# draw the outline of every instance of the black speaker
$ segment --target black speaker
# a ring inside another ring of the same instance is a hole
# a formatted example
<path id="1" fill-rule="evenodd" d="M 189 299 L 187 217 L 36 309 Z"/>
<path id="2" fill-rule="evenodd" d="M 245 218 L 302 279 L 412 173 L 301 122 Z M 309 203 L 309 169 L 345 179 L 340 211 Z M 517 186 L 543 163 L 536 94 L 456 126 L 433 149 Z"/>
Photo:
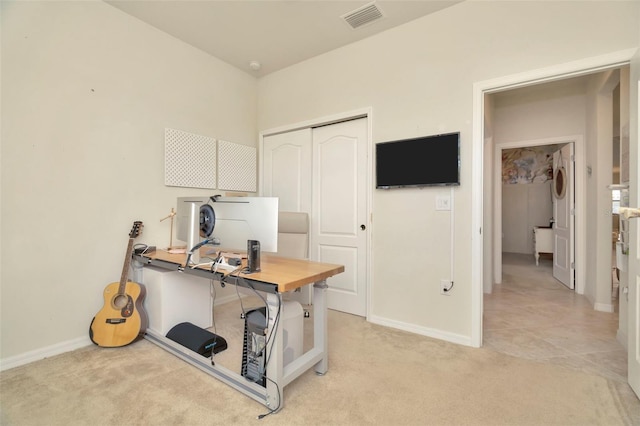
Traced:
<path id="1" fill-rule="evenodd" d="M 210 357 L 213 351 L 214 354 L 222 351 L 227 348 L 227 343 L 224 338 L 188 322 L 183 322 L 175 326 L 167 333 L 166 337 L 199 354 L 205 357 Z"/>
<path id="2" fill-rule="evenodd" d="M 261 270 L 260 265 L 260 242 L 256 240 L 248 240 L 247 243 L 248 270 L 249 273 L 255 272 L 259 272 Z"/>

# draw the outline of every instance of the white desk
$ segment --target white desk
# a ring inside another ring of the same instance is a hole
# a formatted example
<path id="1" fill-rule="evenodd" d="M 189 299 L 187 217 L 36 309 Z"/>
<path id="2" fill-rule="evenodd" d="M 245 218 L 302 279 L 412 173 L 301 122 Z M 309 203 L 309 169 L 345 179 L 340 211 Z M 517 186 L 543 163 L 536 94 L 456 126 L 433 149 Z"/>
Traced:
<path id="1" fill-rule="evenodd" d="M 536 264 L 538 267 L 539 263 L 539 253 L 549 253 L 553 254 L 553 228 L 538 227 L 534 227 L 534 245 Z"/>
<path id="2" fill-rule="evenodd" d="M 247 380 L 239 374 L 218 365 L 211 365 L 210 360 L 150 329 L 146 333 L 145 338 L 266 406 L 275 412 L 283 407 L 283 388 L 313 366 L 317 374 L 324 375 L 328 369 L 326 279 L 344 271 L 344 266 L 274 256 L 263 253 L 261 257 L 261 271 L 240 277 L 228 275 L 224 277 L 225 283 L 247 287 L 251 286 L 266 293 L 266 298 L 269 315 L 268 332 L 273 345 L 269 363 L 266 367 L 267 379 L 265 387 Z M 307 285 L 313 283 L 314 321 L 314 347 L 284 367 L 282 321 L 275 325 L 275 319 L 282 314 L 282 293 Z M 186 254 L 170 254 L 161 250 L 147 255 L 134 255 L 134 259 L 146 266 L 152 266 L 202 277 L 208 279 L 222 279 L 223 275 L 203 268 L 184 268 Z"/>
<path id="3" fill-rule="evenodd" d="M 144 268 L 142 278 L 139 282 L 143 283 L 147 290 L 145 300 L 145 308 L 148 318 L 148 330 L 165 336 L 174 325 L 184 322 L 189 322 L 201 328 L 210 328 L 213 323 L 211 289 L 200 278 L 177 271 L 172 271 L 151 266 Z"/>

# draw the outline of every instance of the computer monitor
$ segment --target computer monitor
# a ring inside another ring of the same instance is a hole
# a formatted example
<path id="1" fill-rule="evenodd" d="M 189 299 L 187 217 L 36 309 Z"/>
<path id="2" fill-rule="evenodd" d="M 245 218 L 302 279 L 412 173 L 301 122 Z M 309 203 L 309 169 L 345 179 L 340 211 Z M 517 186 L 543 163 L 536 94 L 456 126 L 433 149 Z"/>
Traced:
<path id="1" fill-rule="evenodd" d="M 210 237 L 222 250 L 246 252 L 248 240 L 259 240 L 262 251 L 277 252 L 278 216 L 278 197 L 218 197 L 215 202 L 209 197 L 195 196 L 197 197 L 181 197 L 177 198 L 176 227 L 176 239 L 187 243 L 187 251 L 201 241 L 200 229 L 202 224 L 200 212 L 203 205 L 210 205 L 214 211 L 215 223 Z"/>
<path id="2" fill-rule="evenodd" d="M 186 243 L 186 250 L 188 251 L 202 240 L 200 231 L 201 225 L 201 207 L 210 202 L 210 197 L 199 197 L 180 197 L 177 199 L 176 224 L 176 239 Z M 194 260 L 198 261 L 200 256 L 196 253 Z"/>
<path id="3" fill-rule="evenodd" d="M 278 220 L 278 197 L 221 197 L 211 204 L 215 213 L 216 223 L 211 237 L 224 250 L 246 252 L 248 240 L 256 240 L 260 242 L 261 250 L 268 252 L 277 252 Z"/>

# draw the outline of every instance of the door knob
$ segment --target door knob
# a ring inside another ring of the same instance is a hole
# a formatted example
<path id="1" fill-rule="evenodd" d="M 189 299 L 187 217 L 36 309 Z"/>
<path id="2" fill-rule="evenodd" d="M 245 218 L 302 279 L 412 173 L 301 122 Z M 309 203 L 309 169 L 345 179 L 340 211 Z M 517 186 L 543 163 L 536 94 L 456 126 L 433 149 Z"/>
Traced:
<path id="1" fill-rule="evenodd" d="M 366 230 L 366 226 L 363 224 L 360 225 L 361 230 Z"/>
<path id="2" fill-rule="evenodd" d="M 619 213 L 623 216 L 625 220 L 630 220 L 628 219 L 640 217 L 640 208 L 619 207 Z"/>

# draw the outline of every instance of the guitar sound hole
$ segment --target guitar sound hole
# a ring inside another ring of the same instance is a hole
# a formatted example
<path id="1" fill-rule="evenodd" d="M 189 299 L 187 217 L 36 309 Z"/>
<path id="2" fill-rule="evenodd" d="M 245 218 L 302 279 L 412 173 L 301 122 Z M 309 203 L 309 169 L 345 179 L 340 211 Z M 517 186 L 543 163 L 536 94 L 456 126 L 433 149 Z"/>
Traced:
<path id="1" fill-rule="evenodd" d="M 125 307 L 128 303 L 128 299 L 127 295 L 117 295 L 114 299 L 113 301 L 114 305 L 117 309 L 121 309 Z"/>

